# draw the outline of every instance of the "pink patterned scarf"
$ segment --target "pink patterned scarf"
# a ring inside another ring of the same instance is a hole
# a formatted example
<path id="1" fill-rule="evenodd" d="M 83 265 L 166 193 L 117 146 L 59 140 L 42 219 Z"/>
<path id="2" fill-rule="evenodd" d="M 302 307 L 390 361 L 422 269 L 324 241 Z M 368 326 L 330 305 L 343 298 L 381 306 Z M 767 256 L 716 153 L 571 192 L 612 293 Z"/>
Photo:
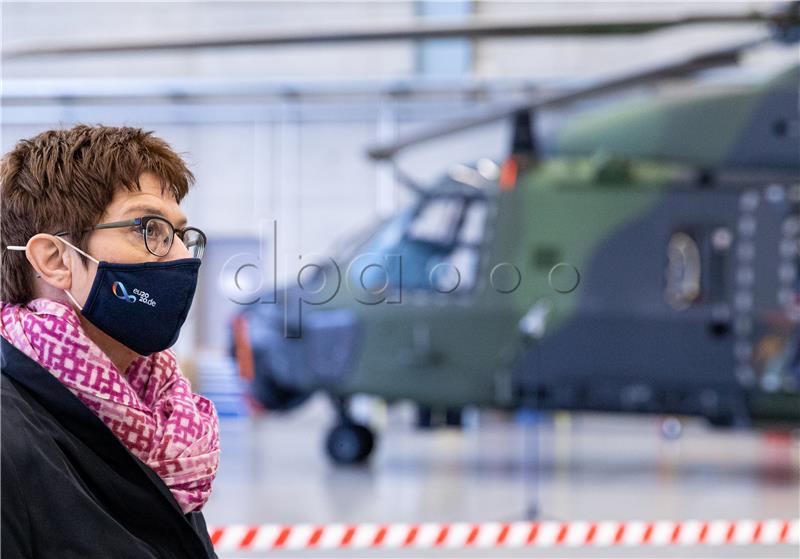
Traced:
<path id="1" fill-rule="evenodd" d="M 51 373 L 97 415 L 131 452 L 156 472 L 169 488 L 184 513 L 201 509 L 208 499 L 219 462 L 219 426 L 215 408 L 208 399 L 192 393 L 190 384 L 179 370 L 174 353 L 168 350 L 136 358 L 122 375 L 112 362 L 83 331 L 77 313 L 67 304 L 39 297 L 26 305 L 3 304 L 0 316 L 0 334 L 21 351 Z"/>

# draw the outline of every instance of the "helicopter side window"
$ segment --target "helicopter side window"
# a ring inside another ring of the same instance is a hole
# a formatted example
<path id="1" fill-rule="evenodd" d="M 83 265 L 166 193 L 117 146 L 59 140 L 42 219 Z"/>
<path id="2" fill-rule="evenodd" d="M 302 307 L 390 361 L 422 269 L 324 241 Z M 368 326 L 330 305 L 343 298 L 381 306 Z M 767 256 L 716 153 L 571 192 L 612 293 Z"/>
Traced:
<path id="1" fill-rule="evenodd" d="M 701 259 L 700 250 L 696 241 L 688 234 L 684 232 L 675 232 L 669 240 L 667 252 L 668 261 L 666 277 L 667 281 L 665 296 L 667 303 L 677 310 L 686 309 L 699 300 L 701 293 Z"/>

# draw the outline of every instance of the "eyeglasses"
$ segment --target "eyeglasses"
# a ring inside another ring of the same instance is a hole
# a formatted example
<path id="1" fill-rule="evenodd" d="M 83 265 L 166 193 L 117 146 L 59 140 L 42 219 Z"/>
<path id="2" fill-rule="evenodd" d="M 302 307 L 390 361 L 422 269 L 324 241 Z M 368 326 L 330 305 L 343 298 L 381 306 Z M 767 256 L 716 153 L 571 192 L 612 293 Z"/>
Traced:
<path id="1" fill-rule="evenodd" d="M 168 254 L 172 246 L 176 234 L 189 251 L 192 258 L 202 258 L 207 239 L 205 234 L 199 229 L 192 227 L 187 227 L 176 230 L 170 221 L 161 216 L 155 215 L 146 215 L 132 219 L 101 224 L 86 229 L 83 231 L 128 227 L 135 227 L 142 235 L 146 249 L 155 256 L 162 257 Z M 68 232 L 58 232 L 56 236 L 66 235 Z"/>

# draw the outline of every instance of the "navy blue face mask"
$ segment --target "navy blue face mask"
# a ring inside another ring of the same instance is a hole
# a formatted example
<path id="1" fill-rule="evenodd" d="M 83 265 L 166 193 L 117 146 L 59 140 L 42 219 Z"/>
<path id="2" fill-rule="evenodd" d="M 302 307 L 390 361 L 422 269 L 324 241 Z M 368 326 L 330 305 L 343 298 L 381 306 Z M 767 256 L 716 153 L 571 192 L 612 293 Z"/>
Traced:
<path id="1" fill-rule="evenodd" d="M 69 246 L 97 263 L 97 272 L 85 304 L 81 306 L 69 292 L 64 291 L 80 310 L 82 315 L 102 331 L 140 355 L 147 355 L 170 348 L 177 340 L 182 326 L 190 309 L 196 288 L 200 258 L 190 258 L 161 262 L 149 262 L 128 264 L 99 261 L 66 241 L 58 237 Z"/>

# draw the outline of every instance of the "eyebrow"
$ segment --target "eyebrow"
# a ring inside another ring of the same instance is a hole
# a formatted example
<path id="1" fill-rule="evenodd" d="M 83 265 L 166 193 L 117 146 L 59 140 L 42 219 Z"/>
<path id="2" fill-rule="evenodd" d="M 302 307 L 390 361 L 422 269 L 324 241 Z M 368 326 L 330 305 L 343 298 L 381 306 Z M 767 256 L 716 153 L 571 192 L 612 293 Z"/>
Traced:
<path id="1" fill-rule="evenodd" d="M 155 207 L 147 205 L 138 204 L 130 207 L 124 212 L 124 216 L 133 213 L 139 214 L 136 216 L 147 214 L 160 216 L 168 219 L 164 212 Z M 185 216 L 181 216 L 177 222 L 172 224 L 178 229 L 185 227 L 187 223 L 187 219 Z"/>

